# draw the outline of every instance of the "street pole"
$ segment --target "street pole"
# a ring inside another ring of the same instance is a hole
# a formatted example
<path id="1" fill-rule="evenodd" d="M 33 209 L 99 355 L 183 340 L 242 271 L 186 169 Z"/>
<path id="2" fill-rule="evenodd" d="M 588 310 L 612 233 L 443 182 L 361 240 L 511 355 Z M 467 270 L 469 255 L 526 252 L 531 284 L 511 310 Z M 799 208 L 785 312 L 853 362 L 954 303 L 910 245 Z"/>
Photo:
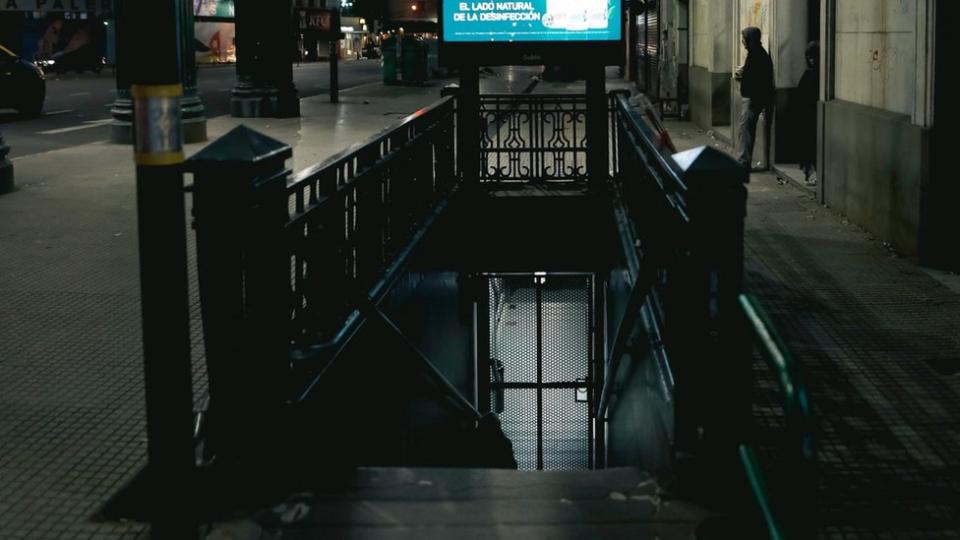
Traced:
<path id="1" fill-rule="evenodd" d="M 606 183 L 609 172 L 608 119 L 607 100 L 605 82 L 605 65 L 601 63 L 589 67 L 586 79 L 586 102 L 587 113 L 586 117 L 587 145 L 587 167 L 589 188 L 597 192 L 601 191 Z"/>
<path id="2" fill-rule="evenodd" d="M 341 24 L 341 20 L 339 7 L 337 6 L 331 26 L 332 38 L 330 44 L 330 103 L 338 103 L 339 99 L 339 75 L 338 71 L 339 61 L 339 40 Z"/>
<path id="3" fill-rule="evenodd" d="M 237 82 L 232 92 L 231 103 L 231 115 L 235 117 L 300 117 L 299 98 L 293 78 L 293 59 L 292 52 L 296 44 L 292 22 L 293 4 L 288 0 L 269 1 L 263 0 L 235 0 L 235 10 L 237 53 Z"/>
<path id="4" fill-rule="evenodd" d="M 339 40 L 334 36 L 330 43 L 330 97 L 330 103 L 338 103 L 339 99 L 338 59 L 339 55 Z"/>
<path id="5" fill-rule="evenodd" d="M 12 163 L 6 157 L 9 152 L 10 148 L 4 141 L 2 133 L 0 131 L 0 194 L 6 193 L 14 190 L 14 172 Z"/>
<path id="6" fill-rule="evenodd" d="M 192 425 L 192 393 L 184 196 L 181 164 L 184 158 L 181 113 L 181 55 L 180 38 L 183 21 L 174 2 L 136 2 L 125 3 L 130 27 L 138 28 L 140 39 L 152 46 L 140 48 L 140 61 L 124 66 L 130 70 L 131 94 L 133 106 L 140 269 L 149 490 L 151 537 L 157 539 L 198 539 L 198 525 L 193 502 L 194 456 Z"/>
<path id="7" fill-rule="evenodd" d="M 115 99 L 111 109 L 113 120 L 111 124 L 111 141 L 115 143 L 128 144 L 133 141 L 133 101 L 130 94 L 131 74 L 143 58 L 139 51 L 139 45 L 142 32 L 129 18 L 136 0 L 113 0 L 112 7 L 115 48 Z M 178 47 L 181 52 L 178 56 L 178 67 L 184 91 L 180 103 L 185 143 L 204 142 L 207 138 L 205 109 L 197 91 L 192 0 L 175 0 L 178 19 Z"/>
<path id="8" fill-rule="evenodd" d="M 460 65 L 460 83 L 458 99 L 458 135 L 457 135 L 459 163 L 464 184 L 467 188 L 473 189 L 479 186 L 480 162 L 480 103 L 479 66 L 470 60 Z"/>

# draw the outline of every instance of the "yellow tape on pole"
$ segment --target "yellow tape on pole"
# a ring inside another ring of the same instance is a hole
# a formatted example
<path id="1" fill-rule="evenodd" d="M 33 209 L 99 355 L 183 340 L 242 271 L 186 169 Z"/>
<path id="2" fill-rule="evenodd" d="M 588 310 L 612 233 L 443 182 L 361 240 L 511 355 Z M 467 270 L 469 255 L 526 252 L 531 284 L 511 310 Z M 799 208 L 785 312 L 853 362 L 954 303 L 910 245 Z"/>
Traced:
<path id="1" fill-rule="evenodd" d="M 134 134 L 135 164 L 140 165 L 175 165 L 184 162 L 180 99 L 183 93 L 182 84 L 170 84 L 166 85 L 133 85 L 131 89 L 134 105 Z"/>
<path id="2" fill-rule="evenodd" d="M 167 85 L 131 85 L 131 95 L 136 99 L 162 98 L 165 97 L 180 97 L 184 94 L 182 84 L 169 84 Z"/>

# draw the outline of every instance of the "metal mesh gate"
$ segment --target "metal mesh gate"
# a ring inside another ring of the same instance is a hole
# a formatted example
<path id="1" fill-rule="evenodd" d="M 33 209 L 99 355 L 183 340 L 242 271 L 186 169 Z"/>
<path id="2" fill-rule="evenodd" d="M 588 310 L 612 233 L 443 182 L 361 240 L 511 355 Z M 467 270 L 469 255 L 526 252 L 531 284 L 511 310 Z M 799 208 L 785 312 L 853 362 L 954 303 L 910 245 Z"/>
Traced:
<path id="1" fill-rule="evenodd" d="M 593 460 L 593 420 L 591 415 L 593 354 L 593 284 L 591 276 L 582 274 L 542 275 L 538 274 L 497 274 L 488 276 L 488 358 L 490 409 L 499 413 L 505 434 L 511 439 L 519 468 L 527 470 L 566 470 L 591 468 Z"/>

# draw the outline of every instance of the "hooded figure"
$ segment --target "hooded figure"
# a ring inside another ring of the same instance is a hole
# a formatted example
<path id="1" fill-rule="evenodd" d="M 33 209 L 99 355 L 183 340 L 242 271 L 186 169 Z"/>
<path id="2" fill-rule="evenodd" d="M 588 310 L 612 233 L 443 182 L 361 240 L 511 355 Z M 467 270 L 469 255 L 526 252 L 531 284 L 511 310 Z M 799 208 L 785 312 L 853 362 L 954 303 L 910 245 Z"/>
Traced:
<path id="1" fill-rule="evenodd" d="M 769 151 L 769 130 L 772 118 L 770 113 L 774 92 L 774 78 L 772 60 L 761 44 L 761 29 L 754 27 L 748 27 L 742 30 L 742 43 L 748 52 L 743 65 L 736 70 L 735 78 L 740 82 L 740 91 L 743 101 L 739 131 L 742 150 L 739 162 L 745 167 L 749 168 L 751 163 L 756 134 L 756 129 L 760 114 L 764 113 L 766 150 Z"/>
<path id="2" fill-rule="evenodd" d="M 761 43 L 761 29 L 754 27 L 747 27 L 741 31 L 743 45 L 747 51 L 747 55 L 744 64 L 738 71 L 741 76 L 741 85 L 740 89 L 742 97 L 754 99 L 759 102 L 768 103 L 772 100 L 774 90 L 773 67 L 771 58 Z"/>
<path id="3" fill-rule="evenodd" d="M 806 183 L 812 185 L 816 183 L 815 165 L 816 161 L 817 121 L 817 102 L 819 98 L 819 42 L 813 41 L 808 44 L 805 54 L 807 67 L 798 84 L 795 117 L 795 124 L 797 131 L 797 142 L 799 146 L 799 163 L 804 174 Z"/>

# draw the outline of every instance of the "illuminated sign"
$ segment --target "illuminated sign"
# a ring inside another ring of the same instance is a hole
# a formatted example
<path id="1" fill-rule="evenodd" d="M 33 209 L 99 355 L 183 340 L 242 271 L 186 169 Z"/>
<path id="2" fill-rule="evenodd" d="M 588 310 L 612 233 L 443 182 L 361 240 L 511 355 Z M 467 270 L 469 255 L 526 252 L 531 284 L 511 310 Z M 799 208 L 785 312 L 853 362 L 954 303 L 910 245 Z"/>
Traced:
<path id="1" fill-rule="evenodd" d="M 443 41 L 465 43 L 476 42 L 612 42 L 621 40 L 621 15 L 620 0 L 542 0 L 508 1 L 442 0 Z"/>
<path id="2" fill-rule="evenodd" d="M 235 11 L 234 0 L 192 0 L 194 4 L 194 14 L 197 16 L 220 17 L 226 17 L 230 18 L 235 16 Z"/>

